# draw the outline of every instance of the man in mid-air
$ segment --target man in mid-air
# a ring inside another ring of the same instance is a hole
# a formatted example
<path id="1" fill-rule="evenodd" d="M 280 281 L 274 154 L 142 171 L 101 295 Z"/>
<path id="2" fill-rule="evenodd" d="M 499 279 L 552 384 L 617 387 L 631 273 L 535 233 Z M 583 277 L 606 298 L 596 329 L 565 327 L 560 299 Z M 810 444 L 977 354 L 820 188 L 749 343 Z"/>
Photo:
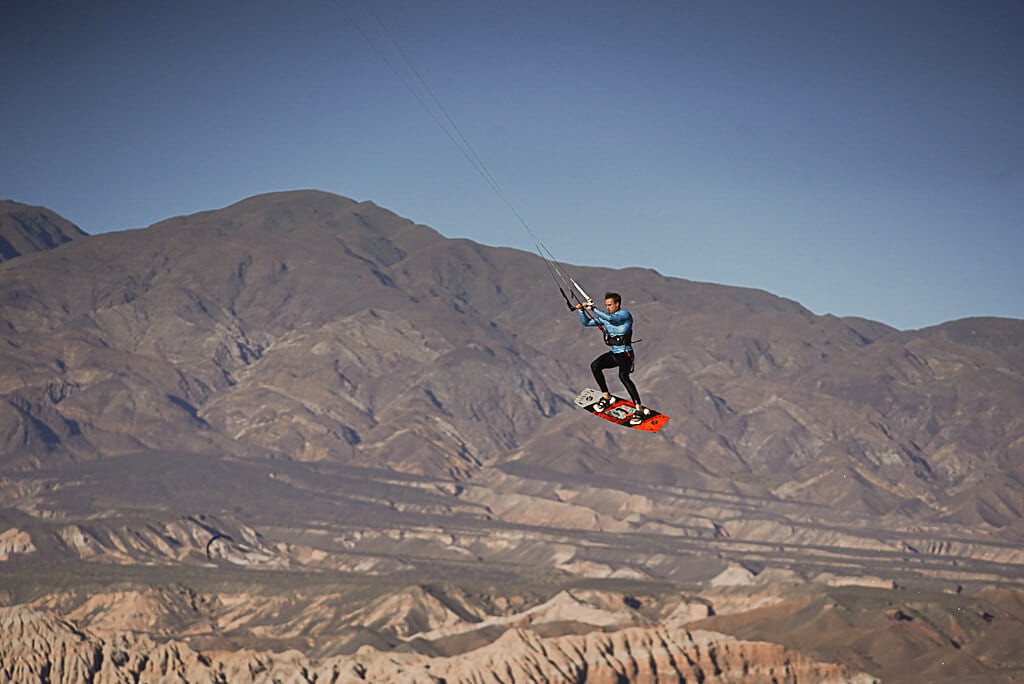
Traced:
<path id="1" fill-rule="evenodd" d="M 642 405 L 638 391 L 630 376 L 634 368 L 635 354 L 632 345 L 633 318 L 627 309 L 621 309 L 621 295 L 615 292 L 608 292 L 605 296 L 605 311 L 595 308 L 591 302 L 576 305 L 582 325 L 590 327 L 601 326 L 605 341 L 610 350 L 599 356 L 592 362 L 591 367 L 594 377 L 603 395 L 594 407 L 594 412 L 602 412 L 609 406 L 612 400 L 604 374 L 607 369 L 618 367 L 620 379 L 635 407 L 630 425 L 638 425 L 645 419 L 652 415 L 651 411 Z"/>

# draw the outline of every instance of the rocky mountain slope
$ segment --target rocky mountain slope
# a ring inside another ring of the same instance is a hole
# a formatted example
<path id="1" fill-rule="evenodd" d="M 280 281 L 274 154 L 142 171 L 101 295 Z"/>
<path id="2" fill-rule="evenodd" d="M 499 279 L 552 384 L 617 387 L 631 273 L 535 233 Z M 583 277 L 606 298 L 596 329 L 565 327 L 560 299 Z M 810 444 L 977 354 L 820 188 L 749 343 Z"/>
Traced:
<path id="1" fill-rule="evenodd" d="M 897 331 L 872 321 L 821 316 L 767 293 L 669 278 L 648 270 L 569 267 L 592 293 L 618 289 L 639 322 L 637 381 L 646 400 L 673 417 L 658 436 L 605 427 L 571 405 L 576 391 L 592 382 L 587 364 L 604 346 L 566 310 L 543 262 L 533 254 L 450 239 L 367 202 L 304 190 L 255 197 L 220 210 L 171 219 L 145 229 L 77 238 L 56 249 L 6 259 L 0 269 L 0 601 L 96 633 L 81 637 L 97 653 L 119 626 L 166 645 L 191 633 L 195 649 L 298 649 L 305 659 L 353 655 L 360 645 L 446 658 L 481 648 L 524 623 L 515 615 L 544 606 L 563 591 L 602 590 L 618 596 L 612 622 L 575 617 L 524 641 L 638 628 L 641 642 L 696 620 L 718 620 L 710 629 L 799 650 L 808 663 L 836 663 L 841 681 L 868 673 L 892 682 L 913 670 L 884 647 L 840 648 L 858 629 L 891 628 L 909 632 L 891 647 L 962 664 L 958 671 L 997 678 L 1022 666 L 991 635 L 1024 635 L 1013 607 L 1024 584 L 1024 321 L 970 318 L 919 331 Z M 110 608 L 138 592 L 156 618 Z M 14 204 L 5 211 L 48 222 L 46 211 Z M 407 600 L 405 586 L 455 587 Z M 641 614 L 628 605 L 638 595 L 655 595 Z M 959 609 L 977 618 L 958 631 Z M 810 623 L 828 640 L 806 639 Z M 999 602 L 980 597 L 1000 586 Z"/>
<path id="2" fill-rule="evenodd" d="M 30 253 L 52 249 L 77 238 L 86 236 L 85 232 L 50 210 L 40 207 L 32 207 L 9 200 L 0 200 L 0 262 Z"/>

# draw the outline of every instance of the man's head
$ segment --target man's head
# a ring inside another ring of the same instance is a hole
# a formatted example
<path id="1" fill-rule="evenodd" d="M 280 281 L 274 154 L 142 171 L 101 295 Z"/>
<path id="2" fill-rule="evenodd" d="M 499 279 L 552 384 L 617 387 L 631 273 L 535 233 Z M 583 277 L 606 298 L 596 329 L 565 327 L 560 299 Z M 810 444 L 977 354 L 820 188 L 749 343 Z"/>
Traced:
<path id="1" fill-rule="evenodd" d="M 605 295 L 605 306 L 609 313 L 615 313 L 621 306 L 621 294 L 614 292 L 607 292 Z"/>

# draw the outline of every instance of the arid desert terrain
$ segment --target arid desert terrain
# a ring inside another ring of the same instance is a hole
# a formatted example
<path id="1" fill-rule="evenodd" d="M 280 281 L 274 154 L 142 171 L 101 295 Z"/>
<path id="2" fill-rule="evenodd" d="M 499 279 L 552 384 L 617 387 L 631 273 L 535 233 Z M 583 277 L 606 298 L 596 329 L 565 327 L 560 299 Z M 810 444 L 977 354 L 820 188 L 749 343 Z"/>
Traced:
<path id="1" fill-rule="evenodd" d="M 637 322 L 636 380 L 646 401 L 672 417 L 661 433 L 649 434 L 606 424 L 572 405 L 577 391 L 593 384 L 588 363 L 606 347 L 567 307 L 538 255 L 454 239 L 374 205 L 315 190 L 256 196 L 222 209 L 169 219 L 144 229 L 89 236 L 46 208 L 0 203 L 0 682 L 959 682 L 1024 682 L 1024 320 L 976 318 L 905 332 L 869 320 L 820 315 L 766 292 L 667 277 L 651 270 L 565 265 L 591 292 L 618 291 Z"/>

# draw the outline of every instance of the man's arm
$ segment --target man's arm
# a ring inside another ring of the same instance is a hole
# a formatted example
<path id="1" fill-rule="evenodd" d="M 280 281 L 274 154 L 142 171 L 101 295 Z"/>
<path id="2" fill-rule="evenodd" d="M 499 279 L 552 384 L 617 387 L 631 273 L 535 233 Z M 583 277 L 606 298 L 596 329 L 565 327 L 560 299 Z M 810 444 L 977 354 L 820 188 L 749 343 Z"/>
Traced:
<path id="1" fill-rule="evenodd" d="M 609 313 L 596 307 L 590 310 L 597 317 L 613 325 L 622 325 L 631 320 L 631 316 L 628 311 L 624 309 L 620 309 L 613 314 L 609 314 Z"/>
<path id="2" fill-rule="evenodd" d="M 581 307 L 578 308 L 580 320 L 582 325 L 590 327 L 599 325 L 598 321 L 588 316 Z"/>

